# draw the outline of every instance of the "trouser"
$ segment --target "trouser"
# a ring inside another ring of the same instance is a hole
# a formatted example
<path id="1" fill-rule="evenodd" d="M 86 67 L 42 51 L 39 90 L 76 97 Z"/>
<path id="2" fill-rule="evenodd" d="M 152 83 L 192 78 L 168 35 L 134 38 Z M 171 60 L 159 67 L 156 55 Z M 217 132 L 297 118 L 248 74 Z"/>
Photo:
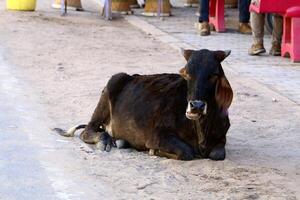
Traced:
<path id="1" fill-rule="evenodd" d="M 257 12 L 251 12 L 251 22 L 252 32 L 254 44 L 263 44 L 264 30 L 265 18 L 265 14 L 255 13 Z M 281 16 L 276 14 L 275 16 L 274 14 L 274 23 L 272 35 L 272 44 L 275 45 L 280 45 L 281 43 L 283 28 L 283 20 Z"/>
<path id="2" fill-rule="evenodd" d="M 251 0 L 239 0 L 239 22 L 244 23 L 248 23 L 250 18 L 249 7 Z M 208 22 L 209 20 L 209 0 L 200 0 L 200 8 L 199 12 L 200 14 L 199 18 L 199 22 Z"/>
<path id="3" fill-rule="evenodd" d="M 200 8 L 199 12 L 200 14 L 199 18 L 199 22 L 208 22 L 209 20 L 209 0 L 200 0 Z"/>
<path id="4" fill-rule="evenodd" d="M 251 2 L 251 0 L 240 0 L 238 1 L 239 5 L 239 22 L 242 23 L 249 23 L 250 17 L 249 7 Z"/>

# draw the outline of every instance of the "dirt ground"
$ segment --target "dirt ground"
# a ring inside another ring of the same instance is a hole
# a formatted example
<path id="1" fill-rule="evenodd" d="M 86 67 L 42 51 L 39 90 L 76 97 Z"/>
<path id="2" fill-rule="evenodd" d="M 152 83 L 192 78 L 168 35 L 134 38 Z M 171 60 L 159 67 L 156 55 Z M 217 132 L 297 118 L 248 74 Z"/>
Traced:
<path id="1" fill-rule="evenodd" d="M 230 81 L 234 89 L 235 98 L 230 113 L 232 126 L 228 134 L 227 157 L 225 161 L 217 162 L 206 160 L 197 160 L 185 162 L 150 156 L 142 152 L 137 152 L 131 149 L 125 150 L 113 149 L 109 154 L 98 150 L 94 152 L 86 151 L 78 155 L 79 159 L 85 160 L 85 168 L 93 179 L 113 189 L 107 192 L 111 199 L 287 199 L 292 200 L 300 198 L 299 194 L 300 182 L 300 159 L 299 130 L 300 107 L 265 87 L 249 79 L 238 76 L 228 66 L 226 70 Z M 4 10 L 5 2 L 0 1 L 0 45 L 4 48 L 4 59 L 13 66 L 15 75 L 29 84 L 38 96 L 38 103 L 45 108 L 47 116 L 51 118 L 57 127 L 68 127 L 88 121 L 99 98 L 100 92 L 112 74 L 119 72 L 147 74 L 169 72 L 177 72 L 184 64 L 184 60 L 177 51 L 133 27 L 121 18 L 109 22 L 102 19 L 98 14 L 93 3 L 82 1 L 89 11 L 85 12 L 78 12 L 70 11 L 68 17 L 60 17 L 58 11 L 50 8 L 52 2 L 44 0 L 39 2 L 37 12 L 8 12 Z M 81 141 L 75 138 L 67 139 L 73 146 L 75 152 L 83 152 Z M 278 100 L 273 102 L 272 97 Z"/>

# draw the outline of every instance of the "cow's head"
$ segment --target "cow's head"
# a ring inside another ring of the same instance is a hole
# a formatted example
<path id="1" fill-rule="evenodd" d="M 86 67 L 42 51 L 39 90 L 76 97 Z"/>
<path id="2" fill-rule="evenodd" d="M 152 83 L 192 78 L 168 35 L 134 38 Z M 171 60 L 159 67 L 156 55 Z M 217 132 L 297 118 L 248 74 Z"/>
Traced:
<path id="1" fill-rule="evenodd" d="M 182 69 L 180 71 L 181 76 L 187 81 L 188 88 L 187 99 L 188 103 L 186 111 L 186 117 L 192 120 L 196 120 L 207 113 L 211 106 L 216 106 L 220 109 L 226 111 L 229 107 L 232 101 L 233 93 L 230 85 L 228 81 L 225 76 L 224 72 L 222 68 L 221 63 L 230 53 L 230 51 L 211 51 L 204 49 L 199 51 L 193 50 L 182 50 L 183 55 L 187 61 L 186 66 Z"/>

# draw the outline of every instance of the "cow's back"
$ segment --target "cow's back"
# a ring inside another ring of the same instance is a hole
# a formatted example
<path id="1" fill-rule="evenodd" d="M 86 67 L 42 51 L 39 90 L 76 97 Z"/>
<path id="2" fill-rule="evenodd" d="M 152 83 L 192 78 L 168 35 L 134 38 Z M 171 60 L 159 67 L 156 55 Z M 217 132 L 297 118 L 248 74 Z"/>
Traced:
<path id="1" fill-rule="evenodd" d="M 120 74 L 112 78 L 113 80 L 108 83 L 108 87 L 111 104 L 111 109 L 112 131 L 115 138 L 127 140 L 134 147 L 141 150 L 146 149 L 145 144 L 149 138 L 155 136 L 155 131 L 168 130 L 173 130 L 174 132 L 180 129 L 186 121 L 185 115 L 185 111 L 187 103 L 186 98 L 186 81 L 176 74 L 139 75 L 130 76 L 126 74 Z"/>

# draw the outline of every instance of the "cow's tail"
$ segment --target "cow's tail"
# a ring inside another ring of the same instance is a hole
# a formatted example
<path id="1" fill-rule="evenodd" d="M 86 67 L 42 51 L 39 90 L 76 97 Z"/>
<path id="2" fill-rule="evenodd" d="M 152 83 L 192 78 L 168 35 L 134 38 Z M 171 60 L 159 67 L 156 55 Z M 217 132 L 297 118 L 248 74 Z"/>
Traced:
<path id="1" fill-rule="evenodd" d="M 78 125 L 73 127 L 66 131 L 66 130 L 59 128 L 55 128 L 51 130 L 58 132 L 56 133 L 58 133 L 62 136 L 67 137 L 74 137 L 74 135 L 77 130 L 85 128 L 88 125 L 84 124 L 81 124 L 83 125 Z"/>

